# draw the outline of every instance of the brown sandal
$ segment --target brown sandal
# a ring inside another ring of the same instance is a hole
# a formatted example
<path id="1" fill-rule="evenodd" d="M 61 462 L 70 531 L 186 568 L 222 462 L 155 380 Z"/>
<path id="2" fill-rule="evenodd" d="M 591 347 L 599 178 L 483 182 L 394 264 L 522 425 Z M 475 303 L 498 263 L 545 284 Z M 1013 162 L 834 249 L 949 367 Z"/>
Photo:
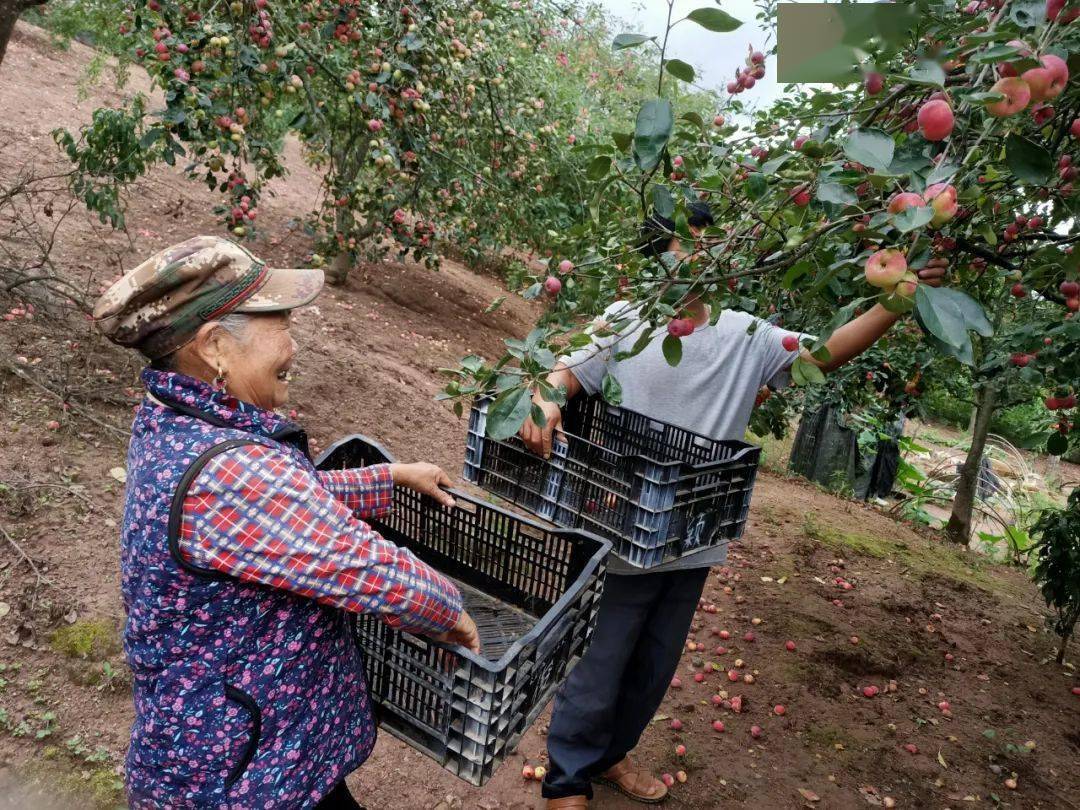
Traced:
<path id="1" fill-rule="evenodd" d="M 548 800 L 546 806 L 547 810 L 583 810 L 588 807 L 589 802 L 585 795 L 565 797 Z"/>
<path id="2" fill-rule="evenodd" d="M 626 758 L 595 779 L 595 782 L 611 787 L 634 801 L 646 804 L 657 804 L 662 802 L 667 798 L 668 789 L 663 783 L 653 777 L 647 770 L 636 767 Z"/>

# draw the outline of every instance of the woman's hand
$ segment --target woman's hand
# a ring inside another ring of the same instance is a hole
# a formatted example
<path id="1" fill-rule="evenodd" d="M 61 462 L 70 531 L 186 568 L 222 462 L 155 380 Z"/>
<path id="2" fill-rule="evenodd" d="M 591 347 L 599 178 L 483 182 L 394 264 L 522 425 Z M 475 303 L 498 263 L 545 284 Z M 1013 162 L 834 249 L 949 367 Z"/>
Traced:
<path id="1" fill-rule="evenodd" d="M 402 486 L 422 494 L 428 495 L 446 507 L 450 508 L 455 506 L 455 500 L 439 487 L 444 486 L 448 487 L 452 486 L 451 480 L 443 470 L 436 465 L 422 462 L 406 464 L 391 464 L 390 468 L 394 486 Z"/>
<path id="2" fill-rule="evenodd" d="M 465 646 L 473 652 L 479 654 L 481 650 L 477 628 L 474 622 L 467 612 L 462 611 L 456 624 L 451 630 L 431 638 L 437 641 Z"/>

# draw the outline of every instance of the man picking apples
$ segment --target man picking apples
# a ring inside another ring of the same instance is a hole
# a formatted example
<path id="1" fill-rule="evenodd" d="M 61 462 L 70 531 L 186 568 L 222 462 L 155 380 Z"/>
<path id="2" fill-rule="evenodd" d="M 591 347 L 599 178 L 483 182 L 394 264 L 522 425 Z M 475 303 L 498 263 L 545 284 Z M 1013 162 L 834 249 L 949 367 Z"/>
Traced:
<path id="1" fill-rule="evenodd" d="M 605 783 L 639 803 L 657 803 L 665 799 L 668 789 L 648 768 L 633 763 L 628 756 L 657 710 L 677 668 L 692 618 L 711 566 L 725 562 L 726 546 L 697 551 L 644 572 L 612 557 L 591 645 L 558 694 L 548 736 L 549 769 L 542 788 L 549 810 L 588 807 L 593 782 Z M 738 311 L 724 310 L 713 324 L 708 304 L 695 298 L 667 330 L 682 338 L 682 360 L 676 368 L 666 363 L 659 338 L 634 357 L 616 360 L 617 347 L 632 345 L 645 323 L 633 321 L 618 335 L 602 338 L 559 363 L 547 378 L 552 387 L 563 386 L 568 397 L 598 392 L 607 373 L 621 383 L 624 407 L 716 439 L 742 439 L 761 385 L 785 386 L 789 368 L 799 355 L 829 372 L 872 346 L 898 319 L 902 306 L 885 307 L 879 304 L 834 332 L 827 342 L 829 362 L 818 362 L 802 347 L 809 339 Z M 901 251 L 886 251 L 867 265 L 868 282 L 884 289 L 883 298 L 911 296 L 918 282 L 939 286 L 946 271 L 941 259 L 916 274 L 909 272 Z M 531 451 L 550 456 L 553 433 L 561 428 L 560 407 L 536 394 L 533 399 L 547 418 L 543 429 L 527 419 L 520 434 Z M 655 258 L 667 250 L 684 258 L 672 221 L 654 214 L 643 226 L 642 254 Z M 694 204 L 687 220 L 695 237 L 714 220 L 706 205 Z M 608 323 L 627 317 L 624 302 L 615 302 L 602 316 Z"/>

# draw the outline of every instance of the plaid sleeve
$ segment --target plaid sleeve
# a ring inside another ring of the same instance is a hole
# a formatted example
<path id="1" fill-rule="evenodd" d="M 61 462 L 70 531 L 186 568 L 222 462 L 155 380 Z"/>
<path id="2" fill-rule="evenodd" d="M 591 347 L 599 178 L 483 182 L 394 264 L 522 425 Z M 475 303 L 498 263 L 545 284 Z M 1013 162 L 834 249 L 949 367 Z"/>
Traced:
<path id="1" fill-rule="evenodd" d="M 365 519 L 382 517 L 391 511 L 393 496 L 393 482 L 389 463 L 360 468 L 330 471 L 320 471 L 318 474 L 319 484 L 352 510 L 355 517 Z"/>
<path id="2" fill-rule="evenodd" d="M 390 626 L 429 635 L 453 628 L 463 610 L 460 592 L 450 581 L 409 552 L 385 540 L 362 521 L 312 474 L 280 451 L 260 445 L 245 445 L 228 450 L 212 458 L 195 479 L 185 497 L 180 537 L 180 550 L 193 565 L 224 572 L 241 580 L 284 589 L 351 612 L 379 614 Z"/>

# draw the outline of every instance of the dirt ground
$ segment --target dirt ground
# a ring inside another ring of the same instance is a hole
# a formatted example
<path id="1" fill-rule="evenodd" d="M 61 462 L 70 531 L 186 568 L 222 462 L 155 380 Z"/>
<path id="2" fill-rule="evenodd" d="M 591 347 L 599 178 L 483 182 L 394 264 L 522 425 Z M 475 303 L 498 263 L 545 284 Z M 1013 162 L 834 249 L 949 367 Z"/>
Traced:
<path id="1" fill-rule="evenodd" d="M 1073 808 L 1080 805 L 1080 702 L 1076 669 L 1056 667 L 1039 596 L 1020 571 L 991 566 L 871 509 L 775 474 L 761 474 L 747 531 L 725 568 L 714 569 L 690 640 L 704 647 L 686 653 L 674 688 L 643 739 L 638 758 L 664 772 L 688 774 L 672 791 L 671 807 L 960 807 Z M 41 318 L 0 325 L 0 807 L 109 807 L 118 803 L 116 767 L 122 761 L 132 716 L 130 688 L 118 642 L 122 621 L 117 550 L 125 444 L 122 429 L 137 398 L 136 359 L 95 339 L 87 324 L 62 327 Z M 466 423 L 432 398 L 441 386 L 437 369 L 470 352 L 494 357 L 503 338 L 527 332 L 537 310 L 514 296 L 490 316 L 482 310 L 504 292 L 496 281 L 449 262 L 440 274 L 398 263 L 366 266 L 297 317 L 298 360 L 293 405 L 318 443 L 356 432 L 375 437 L 403 460 L 434 460 L 457 477 L 462 465 Z M 80 103 L 75 88 L 91 53 L 81 46 L 58 52 L 34 29 L 20 25 L 1 71 L 0 182 L 33 161 L 45 167 L 56 158 L 48 130 L 85 121 L 94 107 L 118 101 L 115 92 L 98 86 Z M 160 247 L 214 227 L 205 190 L 164 169 L 139 184 L 128 215 L 130 240 L 81 215 L 67 219 L 55 242 L 56 266 L 91 289 Z M 483 790 L 467 785 L 385 733 L 371 758 L 349 781 L 368 808 L 542 808 L 538 785 L 519 776 L 522 763 L 543 764 L 545 713 Z M 293 266 L 311 248 L 292 220 L 317 194 L 317 181 L 289 146 L 294 173 L 261 206 L 264 235 L 253 248 L 272 262 Z M 594 807 L 623 808 L 629 803 L 600 788 Z M 79 410 L 63 410 L 63 393 L 78 392 Z M 740 712 L 721 702 L 741 697 Z M 15 304 L 0 292 L 0 308 Z"/>

